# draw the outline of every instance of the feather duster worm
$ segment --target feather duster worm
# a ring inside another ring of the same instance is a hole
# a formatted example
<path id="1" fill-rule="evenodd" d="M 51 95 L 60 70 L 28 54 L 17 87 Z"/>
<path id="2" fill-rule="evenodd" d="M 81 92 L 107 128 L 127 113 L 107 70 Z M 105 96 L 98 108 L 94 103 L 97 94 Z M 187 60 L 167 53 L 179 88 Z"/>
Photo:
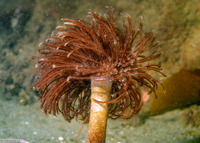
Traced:
<path id="1" fill-rule="evenodd" d="M 161 71 L 160 65 L 146 63 L 157 58 L 161 55 L 155 51 L 151 50 L 150 54 L 146 55 L 144 52 L 157 46 L 153 32 L 143 33 L 142 29 L 143 25 L 141 20 L 138 29 L 132 28 L 132 19 L 128 16 L 123 18 L 123 23 L 121 27 L 113 16 L 113 11 L 109 10 L 109 14 L 103 16 L 99 14 L 92 12 L 89 13 L 90 22 L 87 22 L 80 19 L 61 19 L 65 22 L 63 26 L 58 26 L 54 32 L 48 37 L 46 41 L 40 44 L 41 49 L 39 50 L 40 56 L 35 58 L 40 58 L 36 66 L 38 70 L 38 79 L 34 86 L 40 93 L 41 108 L 43 109 L 45 113 L 51 113 L 55 115 L 61 112 L 64 117 L 68 122 L 75 118 L 84 122 L 88 123 L 90 115 L 91 97 L 91 81 L 97 81 L 102 77 L 102 82 L 112 82 L 108 100 L 104 101 L 94 101 L 104 104 L 105 102 L 108 106 L 107 117 L 113 119 L 121 118 L 130 119 L 141 109 L 141 91 L 140 86 L 145 86 L 149 88 L 149 92 L 155 92 L 159 81 L 151 76 L 147 71 L 154 71 L 164 75 Z M 129 114 L 125 113 L 128 108 Z"/>

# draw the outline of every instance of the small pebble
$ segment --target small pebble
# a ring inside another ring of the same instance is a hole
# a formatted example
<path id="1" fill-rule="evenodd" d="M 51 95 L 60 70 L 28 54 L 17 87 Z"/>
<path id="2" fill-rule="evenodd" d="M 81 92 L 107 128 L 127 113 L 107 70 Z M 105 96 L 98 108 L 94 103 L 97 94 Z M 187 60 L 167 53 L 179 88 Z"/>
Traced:
<path id="1" fill-rule="evenodd" d="M 63 137 L 59 137 L 58 140 L 63 141 L 64 138 Z"/>

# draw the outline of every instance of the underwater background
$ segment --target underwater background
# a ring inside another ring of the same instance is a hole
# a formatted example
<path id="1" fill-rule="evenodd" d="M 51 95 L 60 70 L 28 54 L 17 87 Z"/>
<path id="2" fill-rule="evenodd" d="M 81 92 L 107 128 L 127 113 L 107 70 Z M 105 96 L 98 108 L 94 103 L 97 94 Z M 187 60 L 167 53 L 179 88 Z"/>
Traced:
<path id="1" fill-rule="evenodd" d="M 163 72 L 167 75 L 167 79 L 156 74 L 153 76 L 160 79 L 165 88 L 165 93 L 160 86 L 156 92 L 158 97 L 156 99 L 154 94 L 149 94 L 143 91 L 143 106 L 140 112 L 130 120 L 108 120 L 107 137 L 106 136 L 107 143 L 192 143 L 200 143 L 200 0 L 161 0 L 157 1 L 151 0 L 103 0 L 99 1 L 91 0 L 13 0 L 0 0 L 0 142 L 11 143 L 25 142 L 36 143 L 71 143 L 78 142 L 83 143 L 87 142 L 87 137 L 88 125 L 82 124 L 74 119 L 71 123 L 66 122 L 61 115 L 57 116 L 42 114 L 38 100 L 39 96 L 37 92 L 32 90 L 32 86 L 35 81 L 35 63 L 38 62 L 31 57 L 38 55 L 39 43 L 43 42 L 57 26 L 63 24 L 60 18 L 78 18 L 87 20 L 88 11 L 91 10 L 100 13 L 106 12 L 106 6 L 114 8 L 114 15 L 120 23 L 122 16 L 127 14 L 131 17 L 135 28 L 139 24 L 141 15 L 143 18 L 143 26 L 145 32 L 153 31 L 156 36 L 160 46 L 157 49 L 161 54 L 160 58 L 155 61 L 162 66 Z"/>

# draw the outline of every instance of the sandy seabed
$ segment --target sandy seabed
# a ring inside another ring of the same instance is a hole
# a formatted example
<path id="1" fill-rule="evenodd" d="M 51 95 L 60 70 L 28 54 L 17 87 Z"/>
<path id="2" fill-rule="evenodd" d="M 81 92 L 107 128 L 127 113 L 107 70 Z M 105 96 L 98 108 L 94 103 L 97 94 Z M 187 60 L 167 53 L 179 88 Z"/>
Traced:
<path id="1" fill-rule="evenodd" d="M 81 143 L 87 143 L 87 135 L 88 125 L 83 125 L 80 135 L 77 138 L 77 135 L 81 127 L 82 126 L 80 122 L 74 121 L 70 123 L 66 122 L 60 115 L 56 117 L 51 115 L 45 116 L 40 109 L 40 106 L 38 102 L 32 105 L 23 106 L 13 100 L 7 101 L 0 99 L 0 142 L 18 143 L 22 139 L 27 141 L 31 143 L 72 143 L 76 142 Z M 107 143 L 173 143 L 200 143 L 200 126 L 193 126 L 192 119 L 188 122 L 187 113 L 191 107 L 183 109 L 179 109 L 168 112 L 161 115 L 153 116 L 147 118 L 141 123 L 141 117 L 137 116 L 130 120 L 108 120 L 107 137 Z M 200 106 L 195 107 L 199 110 Z"/>

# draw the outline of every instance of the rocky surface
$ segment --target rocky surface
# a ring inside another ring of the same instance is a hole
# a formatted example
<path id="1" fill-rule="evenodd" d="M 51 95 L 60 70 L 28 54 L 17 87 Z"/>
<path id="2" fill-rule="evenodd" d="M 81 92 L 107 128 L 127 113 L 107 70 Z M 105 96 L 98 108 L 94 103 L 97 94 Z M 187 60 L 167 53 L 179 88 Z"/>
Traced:
<path id="1" fill-rule="evenodd" d="M 88 1 L 76 1 L 68 0 L 70 1 L 60 0 L 58 1 L 54 0 L 49 2 L 48 0 L 41 1 L 37 0 L 28 0 L 12 1 L 9 3 L 5 0 L 0 1 L 0 20 L 1 18 L 0 26 L 1 30 L 0 35 L 0 49 L 1 47 L 0 58 L 1 63 L 0 66 L 0 84 L 1 88 L 0 92 L 8 99 L 10 99 L 14 96 L 20 97 L 24 104 L 33 102 L 31 86 L 34 81 L 34 63 L 36 62 L 31 59 L 32 56 L 37 55 L 38 45 L 41 42 L 45 40 L 45 39 L 57 25 L 62 25 L 61 18 L 77 18 L 86 19 L 87 12 L 91 9 L 97 12 L 105 12 L 105 6 L 111 6 L 115 8 L 115 14 L 120 22 L 120 16 L 128 13 L 133 19 L 135 27 L 139 22 L 140 16 L 143 16 L 144 30 L 147 32 L 153 30 L 157 36 L 161 46 L 157 49 L 163 54 L 157 62 L 163 66 L 163 71 L 169 76 L 184 69 L 191 70 L 199 69 L 200 65 L 199 47 L 200 11 L 199 7 L 200 3 L 198 0 L 192 0 L 190 1 L 184 0 L 180 2 L 179 0 L 175 1 L 170 0 L 168 1 L 163 0 L 155 2 L 145 0 L 141 1 L 135 0 L 134 2 L 130 1 L 123 2 L 121 1 L 101 1 L 101 2 L 86 0 Z"/>

